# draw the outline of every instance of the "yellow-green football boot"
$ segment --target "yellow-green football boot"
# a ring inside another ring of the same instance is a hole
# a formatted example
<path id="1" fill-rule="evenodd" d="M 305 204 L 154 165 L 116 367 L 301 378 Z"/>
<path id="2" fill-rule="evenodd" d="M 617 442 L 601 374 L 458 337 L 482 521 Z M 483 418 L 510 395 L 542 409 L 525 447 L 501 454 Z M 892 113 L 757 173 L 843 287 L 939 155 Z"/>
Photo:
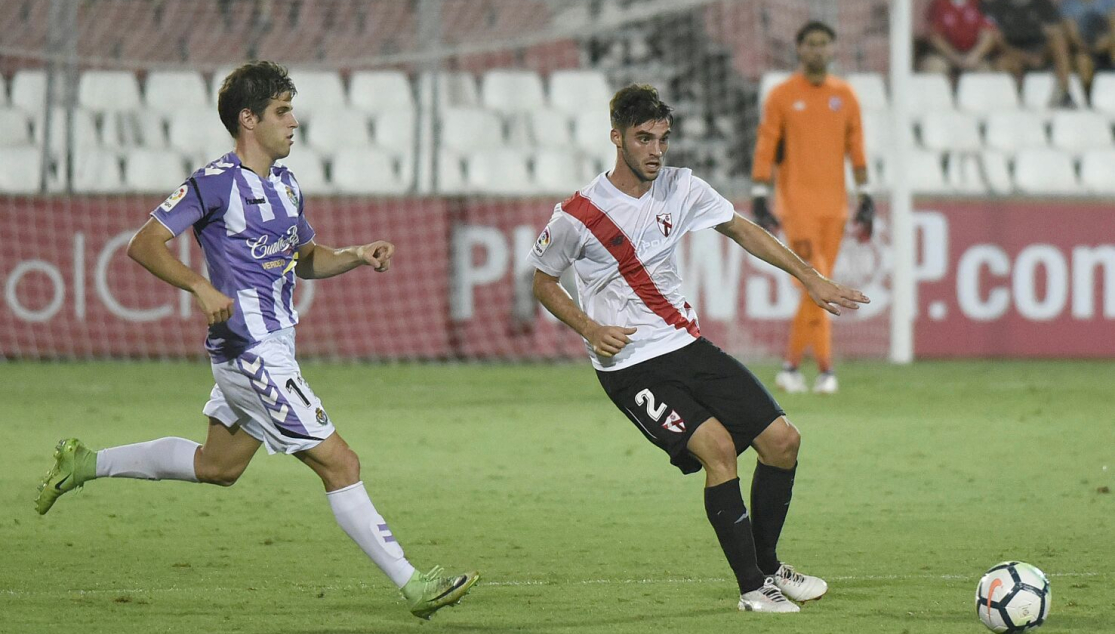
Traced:
<path id="1" fill-rule="evenodd" d="M 443 569 L 438 565 L 425 574 L 416 571 L 401 591 L 408 604 L 411 613 L 420 618 L 428 620 L 437 610 L 448 605 L 453 606 L 458 604 L 478 580 L 480 576 L 478 572 L 472 571 L 451 577 L 443 576 Z"/>
<path id="2" fill-rule="evenodd" d="M 86 481 L 96 478 L 96 452 L 90 450 L 75 437 L 59 441 L 54 454 L 55 464 L 43 479 L 38 488 L 38 495 L 36 499 L 36 511 L 43 516 L 49 511 L 59 497 L 65 493 L 81 487 Z"/>

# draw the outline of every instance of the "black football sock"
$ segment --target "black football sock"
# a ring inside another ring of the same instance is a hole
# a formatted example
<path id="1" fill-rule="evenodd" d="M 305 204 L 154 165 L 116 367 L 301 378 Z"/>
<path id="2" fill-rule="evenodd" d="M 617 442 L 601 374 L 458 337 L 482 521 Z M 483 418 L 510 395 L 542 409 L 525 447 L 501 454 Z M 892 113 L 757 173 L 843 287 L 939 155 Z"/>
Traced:
<path id="1" fill-rule="evenodd" d="M 739 478 L 705 489 L 705 505 L 708 518 L 714 529 L 726 558 L 736 576 L 741 594 L 760 588 L 764 584 L 765 578 L 756 564 L 755 548 L 750 520 L 741 494 Z"/>
<path id="2" fill-rule="evenodd" d="M 757 462 L 751 486 L 752 527 L 758 566 L 764 574 L 773 575 L 781 565 L 775 550 L 785 521 L 792 496 L 796 467 L 787 470 Z"/>

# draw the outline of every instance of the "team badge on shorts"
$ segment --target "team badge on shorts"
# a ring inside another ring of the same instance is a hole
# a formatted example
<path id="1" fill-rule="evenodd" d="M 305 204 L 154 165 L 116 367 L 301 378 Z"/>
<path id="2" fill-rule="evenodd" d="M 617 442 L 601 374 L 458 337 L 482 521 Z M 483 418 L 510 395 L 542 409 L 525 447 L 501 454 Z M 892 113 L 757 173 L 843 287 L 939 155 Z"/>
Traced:
<path id="1" fill-rule="evenodd" d="M 293 205 L 298 206 L 298 198 L 295 192 L 290 186 L 286 186 L 286 192 L 289 199 Z"/>
<path id="2" fill-rule="evenodd" d="M 547 226 L 538 237 L 533 247 L 533 251 L 537 256 L 541 256 L 551 243 L 551 235 Z"/>
<path id="3" fill-rule="evenodd" d="M 844 103 L 841 98 L 837 96 L 832 96 L 829 101 L 829 106 L 832 111 L 839 111 Z"/>
<path id="4" fill-rule="evenodd" d="M 657 214 L 656 219 L 658 227 L 665 237 L 669 236 L 673 227 L 672 214 L 668 212 Z"/>
<path id="5" fill-rule="evenodd" d="M 663 428 L 674 433 L 683 433 L 686 429 L 686 423 L 675 410 L 671 412 L 662 425 Z"/>
<path id="6" fill-rule="evenodd" d="M 328 417 L 322 408 L 318 407 L 315 413 L 316 421 L 321 425 L 326 425 L 329 421 Z"/>

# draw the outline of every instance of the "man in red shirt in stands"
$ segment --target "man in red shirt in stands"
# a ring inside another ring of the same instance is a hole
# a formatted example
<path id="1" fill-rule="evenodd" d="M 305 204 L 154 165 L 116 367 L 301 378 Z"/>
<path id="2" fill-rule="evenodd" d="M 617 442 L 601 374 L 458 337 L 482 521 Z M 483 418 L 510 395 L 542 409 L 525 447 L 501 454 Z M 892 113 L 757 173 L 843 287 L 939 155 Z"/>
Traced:
<path id="1" fill-rule="evenodd" d="M 966 71 L 990 71 L 989 56 L 996 44 L 994 24 L 980 11 L 979 0 L 934 0 L 927 11 L 930 28 L 928 39 L 931 51 L 921 61 L 921 71 L 954 74 Z"/>

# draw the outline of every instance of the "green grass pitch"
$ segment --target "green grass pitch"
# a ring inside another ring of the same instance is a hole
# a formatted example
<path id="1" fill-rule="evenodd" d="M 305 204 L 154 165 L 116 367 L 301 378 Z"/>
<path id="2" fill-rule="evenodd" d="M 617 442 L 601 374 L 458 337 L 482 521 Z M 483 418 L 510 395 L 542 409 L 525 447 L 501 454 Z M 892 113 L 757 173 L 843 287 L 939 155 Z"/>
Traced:
<path id="1" fill-rule="evenodd" d="M 683 477 L 607 401 L 587 363 L 552 365 L 303 365 L 303 370 L 345 438 L 360 454 L 368 491 L 417 566 L 478 567 L 484 578 L 460 607 L 443 610 L 428 624 L 411 617 L 392 587 L 336 525 L 316 476 L 292 458 L 260 453 L 239 483 L 228 489 L 182 483 L 103 480 L 63 497 L 47 517 L 35 515 L 31 502 L 57 439 L 74 434 L 95 448 L 173 435 L 203 439 L 202 407 L 212 383 L 204 363 L 0 363 L 4 441 L 0 456 L 0 633 L 123 632 L 317 634 L 434 632 L 649 633 L 665 632 L 894 633 L 979 633 L 973 590 L 983 570 L 1004 559 L 1021 559 L 1049 573 L 1054 597 L 1046 634 L 1115 631 L 1115 432 L 1111 362 L 920 362 L 910 367 L 850 362 L 841 369 L 842 392 L 834 397 L 794 396 L 780 399 L 804 436 L 796 490 L 779 554 L 802 570 L 829 579 L 830 594 L 794 616 L 737 613 L 738 594 L 703 512 L 701 475 Z M 750 451 L 740 459 L 745 491 L 754 460 Z M 774 368 L 756 368 L 769 382 Z"/>

